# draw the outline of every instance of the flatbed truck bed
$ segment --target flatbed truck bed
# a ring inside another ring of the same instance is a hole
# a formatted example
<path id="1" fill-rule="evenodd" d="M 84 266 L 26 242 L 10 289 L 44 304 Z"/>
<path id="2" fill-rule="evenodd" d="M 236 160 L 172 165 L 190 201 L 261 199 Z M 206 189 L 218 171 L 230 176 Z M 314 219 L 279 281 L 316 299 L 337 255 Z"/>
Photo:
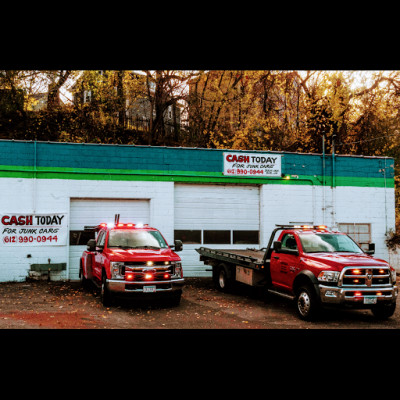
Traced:
<path id="1" fill-rule="evenodd" d="M 245 267 L 256 269 L 261 269 L 264 265 L 265 250 L 261 249 L 260 250 L 254 249 L 212 249 L 204 247 L 195 250 L 200 254 L 200 261 L 208 262 L 212 259 L 236 264 Z"/>

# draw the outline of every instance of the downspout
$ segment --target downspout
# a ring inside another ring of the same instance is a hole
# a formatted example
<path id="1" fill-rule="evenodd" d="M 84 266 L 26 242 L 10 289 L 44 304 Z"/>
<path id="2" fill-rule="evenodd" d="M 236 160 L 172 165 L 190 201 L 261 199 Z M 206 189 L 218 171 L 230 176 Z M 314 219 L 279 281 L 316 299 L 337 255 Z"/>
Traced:
<path id="1" fill-rule="evenodd" d="M 36 212 L 36 196 L 37 176 L 37 142 L 35 137 L 34 146 L 34 162 L 33 181 L 33 197 L 32 201 L 33 205 L 33 214 L 37 213 Z"/>
<path id="2" fill-rule="evenodd" d="M 322 207 L 323 215 L 323 225 L 325 225 L 325 209 L 326 211 L 325 202 L 325 134 L 323 134 L 323 144 L 322 142 L 323 148 L 323 209 Z"/>
<path id="3" fill-rule="evenodd" d="M 384 189 L 385 207 L 385 234 L 388 235 L 388 230 L 387 213 L 387 186 L 386 177 L 387 179 L 386 172 L 386 167 L 387 169 L 386 163 L 387 159 L 385 157 L 384 175 Z"/>
<path id="4" fill-rule="evenodd" d="M 335 178 L 336 174 L 335 165 L 335 140 L 336 134 L 332 135 L 332 223 L 333 221 L 332 226 L 333 229 L 337 229 L 336 222 L 336 189 L 335 191 L 336 186 L 336 182 Z"/>

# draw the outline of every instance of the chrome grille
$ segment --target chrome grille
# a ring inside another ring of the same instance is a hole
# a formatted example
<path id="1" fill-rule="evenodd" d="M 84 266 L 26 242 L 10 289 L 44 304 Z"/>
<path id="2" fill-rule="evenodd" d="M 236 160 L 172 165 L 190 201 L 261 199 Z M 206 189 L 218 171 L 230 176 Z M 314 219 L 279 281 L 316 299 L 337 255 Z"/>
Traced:
<path id="1" fill-rule="evenodd" d="M 339 281 L 339 286 L 346 287 L 365 287 L 365 288 L 382 286 L 383 285 L 391 285 L 390 270 L 388 267 L 380 267 L 374 266 L 370 267 L 364 266 L 356 267 L 345 267 L 342 272 Z"/>
<path id="2" fill-rule="evenodd" d="M 170 280 L 174 272 L 174 269 L 172 265 L 166 265 L 162 267 L 158 266 L 154 267 L 138 266 L 137 264 L 134 266 L 125 265 L 122 269 L 122 274 L 126 276 L 126 273 L 133 273 L 133 281 L 147 281 L 145 278 L 145 274 L 148 273 L 152 274 L 153 278 L 149 281 L 166 281 Z"/>

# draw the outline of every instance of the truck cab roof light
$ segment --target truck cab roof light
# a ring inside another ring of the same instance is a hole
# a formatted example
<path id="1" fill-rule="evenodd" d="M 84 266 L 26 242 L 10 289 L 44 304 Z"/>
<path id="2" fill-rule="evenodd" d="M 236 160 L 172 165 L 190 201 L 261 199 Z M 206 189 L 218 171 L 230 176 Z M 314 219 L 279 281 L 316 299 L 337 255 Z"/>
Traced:
<path id="1" fill-rule="evenodd" d="M 149 225 L 140 223 L 136 224 L 132 223 L 116 223 L 118 224 L 110 223 L 100 223 L 100 224 L 93 226 L 84 226 L 84 230 L 87 231 L 98 231 L 103 228 L 107 228 L 111 229 L 116 227 L 119 228 L 138 228 L 149 227 Z"/>

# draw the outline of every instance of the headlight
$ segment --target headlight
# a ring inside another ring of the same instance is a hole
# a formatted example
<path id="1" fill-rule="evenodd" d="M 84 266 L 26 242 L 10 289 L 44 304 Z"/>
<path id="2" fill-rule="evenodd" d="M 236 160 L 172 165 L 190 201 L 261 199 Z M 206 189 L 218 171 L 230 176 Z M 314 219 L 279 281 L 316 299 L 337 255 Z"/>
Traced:
<path id="1" fill-rule="evenodd" d="M 336 271 L 322 271 L 318 276 L 318 280 L 322 282 L 337 282 L 339 278 L 340 272 Z"/>
<path id="2" fill-rule="evenodd" d="M 122 262 L 110 262 L 111 278 L 114 279 L 123 279 L 124 277 L 122 271 L 123 266 L 124 268 L 124 263 Z"/>
<path id="3" fill-rule="evenodd" d="M 173 268 L 173 273 L 172 278 L 182 278 L 183 276 L 182 266 L 181 262 L 178 262 L 172 261 L 171 264 L 172 265 L 174 269 Z"/>

